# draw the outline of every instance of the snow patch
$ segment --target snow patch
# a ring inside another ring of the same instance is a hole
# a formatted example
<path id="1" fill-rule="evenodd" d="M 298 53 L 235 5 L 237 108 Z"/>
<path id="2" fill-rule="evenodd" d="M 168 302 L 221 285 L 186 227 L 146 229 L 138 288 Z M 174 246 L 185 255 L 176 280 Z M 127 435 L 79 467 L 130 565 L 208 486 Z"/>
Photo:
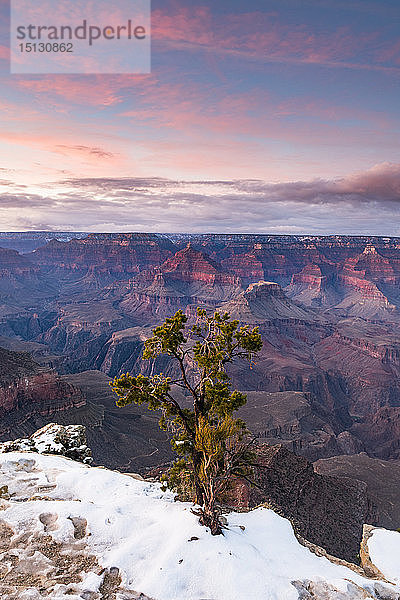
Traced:
<path id="1" fill-rule="evenodd" d="M 372 561 L 389 581 L 400 583 L 400 533 L 397 531 L 393 531 L 382 529 L 374 529 L 368 543 L 369 554 Z"/>

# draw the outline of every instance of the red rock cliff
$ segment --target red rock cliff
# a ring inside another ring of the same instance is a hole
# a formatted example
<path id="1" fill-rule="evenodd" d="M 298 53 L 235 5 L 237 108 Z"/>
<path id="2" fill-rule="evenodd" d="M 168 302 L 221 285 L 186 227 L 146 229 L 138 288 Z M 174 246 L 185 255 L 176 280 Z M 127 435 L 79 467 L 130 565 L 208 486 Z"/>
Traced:
<path id="1" fill-rule="evenodd" d="M 34 416 L 45 416 L 72 408 L 78 408 L 86 403 L 81 391 L 63 380 L 55 373 L 42 368 L 34 362 L 28 354 L 11 352 L 0 347 L 0 435 L 6 433 L 12 426 L 20 423 Z"/>

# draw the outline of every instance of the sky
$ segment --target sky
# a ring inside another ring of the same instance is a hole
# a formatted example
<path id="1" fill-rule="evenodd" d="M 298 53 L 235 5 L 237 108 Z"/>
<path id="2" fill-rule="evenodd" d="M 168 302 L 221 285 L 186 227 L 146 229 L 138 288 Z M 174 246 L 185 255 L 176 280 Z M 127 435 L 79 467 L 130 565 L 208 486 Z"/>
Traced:
<path id="1" fill-rule="evenodd" d="M 0 0 L 0 231 L 39 230 L 201 232 L 217 232 L 400 235 L 400 2 L 391 0 L 152 0 L 152 69 L 149 75 L 11 75 L 9 63 L 9 3 Z"/>

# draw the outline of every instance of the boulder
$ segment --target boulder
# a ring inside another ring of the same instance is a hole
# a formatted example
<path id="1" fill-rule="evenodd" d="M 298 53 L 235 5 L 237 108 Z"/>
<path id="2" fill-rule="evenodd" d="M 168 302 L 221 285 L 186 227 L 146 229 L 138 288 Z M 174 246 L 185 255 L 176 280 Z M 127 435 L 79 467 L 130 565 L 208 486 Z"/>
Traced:
<path id="1" fill-rule="evenodd" d="M 0 443 L 0 453 L 25 451 L 30 452 L 36 452 L 42 454 L 53 454 L 62 455 L 72 459 L 89 465 L 92 461 L 92 453 L 90 449 L 87 445 L 85 427 L 81 425 L 72 425 L 64 426 L 53 423 L 50 423 L 37 431 L 28 438 L 23 438 Z"/>

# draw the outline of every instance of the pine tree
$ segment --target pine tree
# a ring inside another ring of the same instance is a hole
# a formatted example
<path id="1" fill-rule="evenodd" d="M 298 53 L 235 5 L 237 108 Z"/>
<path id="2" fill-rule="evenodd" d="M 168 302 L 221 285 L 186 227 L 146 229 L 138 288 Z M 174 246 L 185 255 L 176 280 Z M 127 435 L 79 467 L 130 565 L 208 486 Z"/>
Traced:
<path id="1" fill-rule="evenodd" d="M 205 310 L 198 308 L 196 322 L 191 326 L 187 325 L 188 318 L 181 310 L 153 330 L 153 336 L 144 343 L 143 359 L 155 359 L 161 355 L 168 355 L 176 363 L 179 374 L 176 378 L 168 377 L 161 373 L 152 376 L 124 374 L 114 379 L 112 386 L 118 397 L 117 405 L 122 407 L 132 403 L 139 405 L 146 404 L 149 409 L 161 411 L 160 428 L 172 432 L 172 448 L 179 456 L 164 479 L 167 486 L 179 492 L 192 492 L 193 498 L 199 508 L 200 523 L 210 528 L 213 535 L 222 533 L 217 500 L 233 477 L 246 476 L 249 445 L 246 439 L 247 430 L 244 422 L 232 415 L 247 402 L 246 395 L 236 390 L 231 390 L 230 379 L 226 370 L 227 365 L 239 358 L 252 362 L 262 343 L 258 328 L 251 329 L 247 326 L 239 326 L 239 321 L 231 319 L 229 313 L 208 315 Z M 191 408 L 183 407 L 175 392 L 182 387 L 191 399 Z"/>

